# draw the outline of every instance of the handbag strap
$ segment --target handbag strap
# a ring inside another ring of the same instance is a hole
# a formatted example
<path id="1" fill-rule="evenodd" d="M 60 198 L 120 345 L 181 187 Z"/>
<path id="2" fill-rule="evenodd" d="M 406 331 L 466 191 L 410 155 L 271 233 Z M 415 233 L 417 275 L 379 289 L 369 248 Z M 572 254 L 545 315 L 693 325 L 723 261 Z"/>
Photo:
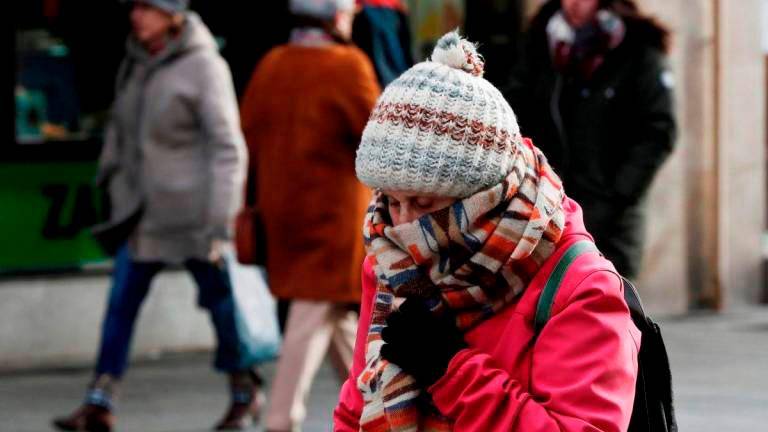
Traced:
<path id="1" fill-rule="evenodd" d="M 591 252 L 599 252 L 595 244 L 588 240 L 579 240 L 570 245 L 566 251 L 560 258 L 549 276 L 539 299 L 537 306 L 534 323 L 535 334 L 538 335 L 551 316 L 551 311 L 555 297 L 560 286 L 568 269 L 575 260 L 583 254 Z"/>

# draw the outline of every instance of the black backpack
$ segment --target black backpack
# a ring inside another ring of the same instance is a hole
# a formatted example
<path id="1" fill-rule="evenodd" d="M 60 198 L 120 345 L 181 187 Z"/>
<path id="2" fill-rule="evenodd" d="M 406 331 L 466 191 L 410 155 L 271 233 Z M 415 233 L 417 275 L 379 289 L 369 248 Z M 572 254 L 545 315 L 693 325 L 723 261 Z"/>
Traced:
<path id="1" fill-rule="evenodd" d="M 634 405 L 628 432 L 678 432 L 674 411 L 671 374 L 668 357 L 659 326 L 645 314 L 638 292 L 632 283 L 623 277 L 624 297 L 630 311 L 632 320 L 642 334 L 641 346 L 638 357 L 638 373 Z M 553 301 L 568 268 L 578 256 L 584 253 L 599 252 L 596 246 L 590 241 L 584 240 L 573 243 L 560 259 L 549 277 L 538 302 L 535 319 L 535 329 L 537 336 L 550 317 Z"/>

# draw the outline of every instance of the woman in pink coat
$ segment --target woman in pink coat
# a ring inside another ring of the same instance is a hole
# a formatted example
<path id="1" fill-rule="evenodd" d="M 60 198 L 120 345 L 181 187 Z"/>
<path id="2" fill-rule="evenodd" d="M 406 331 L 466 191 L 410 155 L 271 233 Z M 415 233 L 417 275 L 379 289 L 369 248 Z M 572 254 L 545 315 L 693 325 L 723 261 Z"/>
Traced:
<path id="1" fill-rule="evenodd" d="M 566 196 L 559 179 L 532 141 L 522 138 L 514 114 L 499 92 L 482 77 L 483 64 L 473 45 L 452 32 L 440 39 L 430 60 L 416 65 L 387 87 L 375 107 L 358 151 L 356 169 L 360 181 L 377 190 L 364 222 L 364 234 L 368 255 L 363 268 L 363 301 L 351 375 L 343 386 L 334 416 L 334 431 L 525 431 L 626 431 L 633 406 L 640 334 L 632 322 L 622 291 L 622 282 L 613 265 L 596 252 L 580 255 L 566 273 L 552 305 L 550 319 L 538 333 L 533 322 L 542 289 L 560 258 L 575 241 L 593 240 L 584 228 L 580 207 Z"/>

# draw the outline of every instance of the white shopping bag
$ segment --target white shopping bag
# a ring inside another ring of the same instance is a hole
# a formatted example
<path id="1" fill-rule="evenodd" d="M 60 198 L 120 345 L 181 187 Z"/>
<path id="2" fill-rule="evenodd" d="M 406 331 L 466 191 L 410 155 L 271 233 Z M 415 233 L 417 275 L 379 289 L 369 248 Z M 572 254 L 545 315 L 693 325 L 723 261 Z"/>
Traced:
<path id="1" fill-rule="evenodd" d="M 257 363 L 272 360 L 278 356 L 281 341 L 276 308 L 276 303 L 268 288 L 265 269 L 259 266 L 242 265 L 238 262 L 232 249 L 228 249 L 224 254 L 228 272 L 230 276 L 234 293 L 238 318 L 237 325 L 245 328 L 244 333 L 249 336 L 248 341 L 244 341 L 242 349 L 250 360 Z"/>

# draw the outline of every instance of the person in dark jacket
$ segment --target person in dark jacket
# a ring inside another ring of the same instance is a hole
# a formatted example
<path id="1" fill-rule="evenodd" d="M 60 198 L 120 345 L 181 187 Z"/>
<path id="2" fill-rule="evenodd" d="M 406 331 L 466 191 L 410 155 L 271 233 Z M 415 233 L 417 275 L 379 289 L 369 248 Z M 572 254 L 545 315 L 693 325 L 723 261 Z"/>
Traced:
<path id="1" fill-rule="evenodd" d="M 504 94 L 519 117 L 523 134 L 532 137 L 562 178 L 570 196 L 582 205 L 587 229 L 594 237 L 599 248 L 625 277 L 634 278 L 638 274 L 642 255 L 647 192 L 656 173 L 673 148 L 676 130 L 673 108 L 673 81 L 665 61 L 669 32 L 653 19 L 641 15 L 633 0 L 549 0 L 533 19 L 527 35 L 522 57 Z"/>
<path id="2" fill-rule="evenodd" d="M 406 8 L 401 0 L 357 0 L 359 11 L 354 21 L 352 38 L 354 43 L 366 53 L 373 63 L 380 86 L 384 88 L 406 70 L 412 66 L 414 62 L 411 52 L 411 36 Z"/>

